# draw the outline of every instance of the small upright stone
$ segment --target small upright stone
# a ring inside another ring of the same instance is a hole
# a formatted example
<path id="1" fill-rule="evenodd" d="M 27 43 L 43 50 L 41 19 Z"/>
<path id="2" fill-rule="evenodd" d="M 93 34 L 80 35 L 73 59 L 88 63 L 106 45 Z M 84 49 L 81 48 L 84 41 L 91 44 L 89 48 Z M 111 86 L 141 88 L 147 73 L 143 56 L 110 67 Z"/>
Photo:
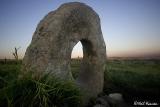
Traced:
<path id="1" fill-rule="evenodd" d="M 118 93 L 111 93 L 113 94 L 109 94 L 109 97 L 117 101 L 123 101 L 123 99 L 122 94 Z"/>

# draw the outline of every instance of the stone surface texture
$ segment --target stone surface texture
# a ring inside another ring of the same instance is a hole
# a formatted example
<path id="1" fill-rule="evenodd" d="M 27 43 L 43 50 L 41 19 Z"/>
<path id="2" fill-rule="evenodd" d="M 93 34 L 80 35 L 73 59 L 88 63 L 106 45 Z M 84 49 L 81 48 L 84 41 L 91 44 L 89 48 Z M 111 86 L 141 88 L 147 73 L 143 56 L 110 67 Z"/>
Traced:
<path id="1" fill-rule="evenodd" d="M 62 5 L 56 10 L 49 13 L 41 20 L 37 27 L 32 39 L 31 43 L 27 49 L 23 61 L 23 70 L 27 72 L 30 71 L 34 72 L 34 75 L 38 77 L 46 74 L 55 75 L 64 80 L 75 80 L 75 81 L 81 89 L 85 91 L 86 99 L 97 96 L 103 89 L 104 75 L 106 56 L 106 49 L 104 40 L 102 35 L 100 23 L 100 19 L 96 12 L 90 7 L 82 3 L 76 2 L 72 2 L 70 3 L 66 3 Z M 82 43 L 83 49 L 83 58 L 80 69 L 81 69 L 77 79 L 73 79 L 70 67 L 72 49 L 79 41 Z"/>

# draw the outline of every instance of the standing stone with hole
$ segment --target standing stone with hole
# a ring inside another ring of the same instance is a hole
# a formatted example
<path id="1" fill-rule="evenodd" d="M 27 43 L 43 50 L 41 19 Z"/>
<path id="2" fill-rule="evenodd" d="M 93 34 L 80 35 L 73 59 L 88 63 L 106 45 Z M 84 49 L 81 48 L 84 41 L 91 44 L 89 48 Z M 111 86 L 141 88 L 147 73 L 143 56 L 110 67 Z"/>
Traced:
<path id="1" fill-rule="evenodd" d="M 85 98 L 87 102 L 91 98 L 96 97 L 103 89 L 104 75 L 106 56 L 106 49 L 104 40 L 102 34 L 100 23 L 100 19 L 96 12 L 90 7 L 82 3 L 76 2 L 72 2 L 70 3 L 66 3 L 62 5 L 56 10 L 49 13 L 41 20 L 37 27 L 32 39 L 31 43 L 27 49 L 23 61 L 23 69 L 25 72 L 32 71 L 34 72 L 33 76 L 39 77 L 45 74 L 55 75 L 60 78 L 64 80 L 75 80 L 76 84 L 85 92 Z M 79 41 L 82 43 L 83 49 L 83 59 L 82 61 L 79 75 L 77 79 L 73 79 L 70 67 L 71 59 L 71 53 L 73 48 Z"/>

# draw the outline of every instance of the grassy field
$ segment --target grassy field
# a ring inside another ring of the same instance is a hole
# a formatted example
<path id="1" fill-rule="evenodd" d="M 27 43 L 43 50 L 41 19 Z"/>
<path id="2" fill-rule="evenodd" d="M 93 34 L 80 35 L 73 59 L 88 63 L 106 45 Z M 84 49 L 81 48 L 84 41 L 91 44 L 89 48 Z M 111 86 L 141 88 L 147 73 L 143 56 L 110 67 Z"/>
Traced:
<path id="1" fill-rule="evenodd" d="M 6 105 L 10 106 L 31 106 L 26 104 L 26 100 L 33 103 L 27 103 L 37 107 L 37 103 L 39 103 L 38 107 L 39 106 L 51 106 L 51 100 L 53 100 L 54 106 L 64 106 L 67 102 L 71 102 L 67 106 L 72 105 L 76 106 L 80 105 L 81 101 L 80 102 L 81 96 L 79 89 L 75 85 L 69 81 L 65 82 L 60 81 L 55 78 L 46 79 L 46 77 L 39 80 L 32 79 L 29 75 L 22 79 L 17 79 L 20 72 L 21 65 L 21 61 L 17 64 L 13 61 L 5 62 L 1 61 L 0 64 L 0 106 L 6 106 Z M 144 101 L 160 101 L 160 60 L 142 60 L 130 59 L 132 60 L 126 59 L 111 59 L 106 61 L 105 79 L 104 88 L 104 93 L 107 94 L 117 92 L 122 93 L 126 101 L 132 104 L 135 100 Z M 78 77 L 79 67 L 82 60 L 72 60 L 71 64 L 71 68 L 74 78 Z M 21 102 L 21 105 L 17 102 Z"/>
<path id="2" fill-rule="evenodd" d="M 133 105 L 134 101 L 143 101 L 160 102 L 160 60 L 155 60 L 129 59 L 110 59 L 106 61 L 106 68 L 105 73 L 104 92 L 105 94 L 114 93 L 122 93 L 126 101 L 132 105 Z M 76 78 L 78 76 L 79 66 L 81 61 L 73 60 L 72 63 L 72 68 L 73 76 Z"/>

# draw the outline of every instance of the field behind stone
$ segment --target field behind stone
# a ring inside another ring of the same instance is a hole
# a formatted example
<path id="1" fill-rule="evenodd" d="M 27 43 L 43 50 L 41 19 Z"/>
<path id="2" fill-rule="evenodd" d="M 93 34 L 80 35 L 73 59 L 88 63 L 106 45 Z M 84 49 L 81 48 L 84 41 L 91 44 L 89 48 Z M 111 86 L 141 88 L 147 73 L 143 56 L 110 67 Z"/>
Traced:
<path id="1" fill-rule="evenodd" d="M 122 93 L 126 101 L 132 105 L 133 105 L 134 101 L 138 101 L 142 102 L 145 101 L 156 102 L 160 102 L 160 60 L 150 59 L 123 59 L 119 58 L 117 59 L 110 59 L 106 61 L 106 68 L 104 78 L 105 76 L 104 88 L 104 92 L 105 94 L 114 93 Z M 74 60 L 72 64 L 72 71 L 74 75 L 74 77 L 77 77 L 78 75 L 80 60 L 78 61 Z"/>

